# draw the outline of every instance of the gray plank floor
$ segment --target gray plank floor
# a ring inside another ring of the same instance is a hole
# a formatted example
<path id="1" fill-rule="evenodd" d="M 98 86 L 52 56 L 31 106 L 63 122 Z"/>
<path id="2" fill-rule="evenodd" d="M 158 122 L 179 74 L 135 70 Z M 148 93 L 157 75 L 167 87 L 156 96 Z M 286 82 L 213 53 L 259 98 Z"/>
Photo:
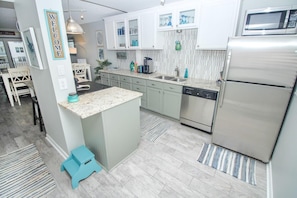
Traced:
<path id="1" fill-rule="evenodd" d="M 53 147 L 49 144 L 45 138 L 45 133 L 39 131 L 38 125 L 33 126 L 31 99 L 28 97 L 21 98 L 22 106 L 11 107 L 1 85 L 0 90 L 0 155 L 10 152 L 27 145 L 31 143 L 35 144 L 40 154 L 54 178 L 57 185 L 56 190 L 47 196 L 50 197 L 117 197 L 165 197 L 240 197 L 266 197 L 266 165 L 257 161 L 257 168 L 256 173 L 257 185 L 253 186 L 235 178 L 197 162 L 198 156 L 204 142 L 211 143 L 211 135 L 192 128 L 181 125 L 176 121 L 167 119 L 168 122 L 172 122 L 170 128 L 154 142 L 142 139 L 138 149 L 125 160 L 112 170 L 108 172 L 104 170 L 98 173 L 94 173 L 86 179 L 80 182 L 79 187 L 73 190 L 71 187 L 71 180 L 67 173 L 60 171 L 60 165 L 64 160 Z M 152 112 L 147 111 L 143 111 L 143 114 L 152 114 Z"/>

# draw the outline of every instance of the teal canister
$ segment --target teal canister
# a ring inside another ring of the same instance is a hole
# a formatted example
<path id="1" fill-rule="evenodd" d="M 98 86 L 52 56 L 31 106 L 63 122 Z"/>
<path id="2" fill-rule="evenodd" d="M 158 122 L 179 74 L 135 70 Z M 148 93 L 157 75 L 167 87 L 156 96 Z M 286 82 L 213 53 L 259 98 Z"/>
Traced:
<path id="1" fill-rule="evenodd" d="M 74 93 L 69 93 L 68 98 L 68 102 L 71 103 L 78 102 L 79 100 L 79 98 L 77 94 L 73 92 Z"/>

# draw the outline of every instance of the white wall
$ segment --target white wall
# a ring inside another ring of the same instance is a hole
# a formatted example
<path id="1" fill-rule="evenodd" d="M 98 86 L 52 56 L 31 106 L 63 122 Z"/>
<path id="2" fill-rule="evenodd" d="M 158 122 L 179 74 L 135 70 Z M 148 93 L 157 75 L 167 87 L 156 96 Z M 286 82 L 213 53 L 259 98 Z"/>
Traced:
<path id="1" fill-rule="evenodd" d="M 71 145 L 71 139 L 65 139 L 71 132 L 69 129 L 69 123 L 65 121 L 65 117 L 61 115 L 58 103 L 62 101 L 66 101 L 69 93 L 75 91 L 74 79 L 71 66 L 66 33 L 62 5 L 60 0 L 43 1 L 35 0 L 15 0 L 15 9 L 21 32 L 29 28 L 29 27 L 33 27 L 35 32 L 39 50 L 41 57 L 44 70 L 39 70 L 34 68 L 30 68 L 31 75 L 40 106 L 44 122 L 48 137 L 64 152 L 68 153 L 72 148 L 68 147 Z M 65 59 L 55 60 L 52 57 L 50 42 L 45 19 L 44 9 L 57 11 L 59 14 L 60 30 L 65 52 Z M 60 89 L 58 81 L 61 77 L 66 80 L 68 88 L 64 90 Z M 65 71 L 65 75 L 58 75 L 58 67 L 64 67 Z"/>
<path id="2" fill-rule="evenodd" d="M 291 198 L 297 198 L 297 153 L 296 155 L 297 147 L 297 121 L 297 91 L 295 91 L 295 94 L 291 102 L 288 113 L 285 120 L 284 125 L 281 132 L 274 151 L 271 162 L 272 171 L 273 191 L 273 197 L 276 198 L 284 198 L 282 197 Z"/>

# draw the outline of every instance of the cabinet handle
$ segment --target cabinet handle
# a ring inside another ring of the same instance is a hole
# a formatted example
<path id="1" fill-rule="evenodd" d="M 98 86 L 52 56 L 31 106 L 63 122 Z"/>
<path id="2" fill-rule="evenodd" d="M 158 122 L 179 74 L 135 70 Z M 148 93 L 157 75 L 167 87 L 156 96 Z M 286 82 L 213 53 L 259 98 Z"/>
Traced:
<path id="1" fill-rule="evenodd" d="M 139 81 L 135 82 L 138 83 L 139 83 Z"/>
<path id="2" fill-rule="evenodd" d="M 139 90 L 139 88 L 135 88 L 138 90 Z"/>
<path id="3" fill-rule="evenodd" d="M 172 89 L 174 88 L 170 87 L 168 88 Z"/>
<path id="4" fill-rule="evenodd" d="M 152 84 L 152 86 L 155 86 L 155 84 Z"/>

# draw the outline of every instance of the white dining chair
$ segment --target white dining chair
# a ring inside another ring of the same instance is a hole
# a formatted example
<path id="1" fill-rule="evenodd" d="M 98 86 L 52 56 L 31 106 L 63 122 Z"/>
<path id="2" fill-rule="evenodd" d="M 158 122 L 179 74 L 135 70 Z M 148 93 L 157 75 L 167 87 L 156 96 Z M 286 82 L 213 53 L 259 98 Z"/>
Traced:
<path id="1" fill-rule="evenodd" d="M 85 63 L 73 63 L 72 66 L 74 74 L 74 77 L 78 79 L 78 82 L 82 82 L 89 81 L 87 77 L 87 64 Z"/>
<path id="2" fill-rule="evenodd" d="M 30 95 L 30 91 L 28 85 L 27 87 L 26 82 L 30 82 L 31 81 L 31 77 L 30 72 L 28 67 L 20 67 L 18 68 L 8 68 L 8 72 L 10 76 L 11 82 L 11 87 L 12 93 L 14 97 L 15 101 L 17 101 L 20 106 L 21 104 L 19 96 L 26 95 Z"/>

